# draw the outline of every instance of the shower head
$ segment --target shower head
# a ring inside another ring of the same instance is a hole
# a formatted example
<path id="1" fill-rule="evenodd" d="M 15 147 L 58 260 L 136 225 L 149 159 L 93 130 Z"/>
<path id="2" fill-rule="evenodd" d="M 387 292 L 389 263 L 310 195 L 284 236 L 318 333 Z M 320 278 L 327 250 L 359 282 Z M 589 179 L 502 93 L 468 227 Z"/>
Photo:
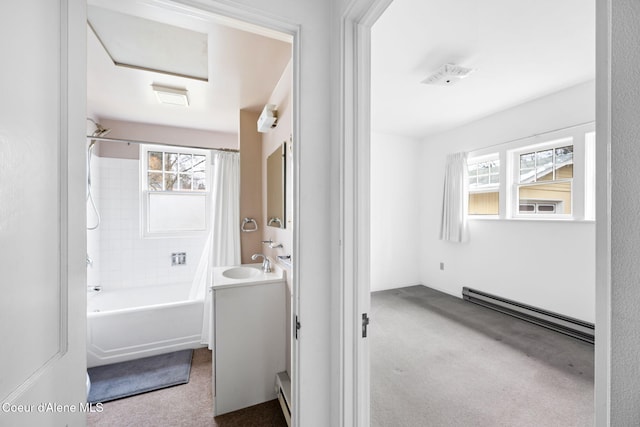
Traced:
<path id="1" fill-rule="evenodd" d="M 111 131 L 111 129 L 104 128 L 101 124 L 92 119 L 88 117 L 87 116 L 87 120 L 92 122 L 96 127 L 96 128 L 92 134 L 93 137 L 103 137 Z"/>
<path id="2" fill-rule="evenodd" d="M 98 123 L 97 128 L 93 133 L 92 136 L 95 137 L 103 137 L 109 133 L 110 131 L 111 133 L 111 129 L 104 128 L 100 125 Z"/>
<path id="3" fill-rule="evenodd" d="M 92 134 L 92 138 L 98 138 L 103 137 L 108 134 L 112 130 L 110 129 L 104 128 L 100 125 L 96 123 L 97 128 Z M 89 155 L 90 156 L 94 147 L 95 143 L 97 142 L 96 139 L 91 139 L 90 142 L 88 149 Z"/>

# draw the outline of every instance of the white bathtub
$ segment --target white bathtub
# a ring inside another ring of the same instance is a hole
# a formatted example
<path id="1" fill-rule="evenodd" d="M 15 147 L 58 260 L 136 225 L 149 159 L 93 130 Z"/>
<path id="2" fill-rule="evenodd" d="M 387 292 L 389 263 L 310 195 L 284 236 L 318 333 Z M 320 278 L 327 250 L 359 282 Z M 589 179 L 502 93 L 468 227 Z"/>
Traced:
<path id="1" fill-rule="evenodd" d="M 130 288 L 119 290 L 105 290 L 97 292 L 91 291 L 88 296 L 87 307 L 87 356 L 88 367 L 103 365 L 186 349 L 202 347 L 201 340 L 204 300 L 189 300 L 190 284 Z"/>

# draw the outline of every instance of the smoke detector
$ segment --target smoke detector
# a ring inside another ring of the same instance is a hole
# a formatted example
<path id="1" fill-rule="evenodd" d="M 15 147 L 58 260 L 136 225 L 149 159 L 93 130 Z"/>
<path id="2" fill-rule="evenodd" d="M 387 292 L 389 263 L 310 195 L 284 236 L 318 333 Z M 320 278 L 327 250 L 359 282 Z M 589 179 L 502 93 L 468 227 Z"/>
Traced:
<path id="1" fill-rule="evenodd" d="M 422 80 L 421 83 L 426 84 L 446 86 L 449 85 L 453 85 L 470 74 L 475 70 L 471 68 L 467 68 L 451 64 L 445 64 L 434 73 Z"/>

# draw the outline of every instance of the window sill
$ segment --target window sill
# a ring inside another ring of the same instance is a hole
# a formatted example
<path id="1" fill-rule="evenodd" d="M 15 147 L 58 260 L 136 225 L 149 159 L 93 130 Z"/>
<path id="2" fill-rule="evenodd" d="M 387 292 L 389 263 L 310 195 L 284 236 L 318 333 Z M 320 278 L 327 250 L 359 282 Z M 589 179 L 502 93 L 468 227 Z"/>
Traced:
<path id="1" fill-rule="evenodd" d="M 468 220 L 473 221 L 479 220 L 480 221 L 504 221 L 527 222 L 542 222 L 565 223 L 594 223 L 595 225 L 596 220 L 587 219 L 565 218 L 539 218 L 523 217 L 505 218 L 501 218 L 497 216 L 468 216 Z"/>

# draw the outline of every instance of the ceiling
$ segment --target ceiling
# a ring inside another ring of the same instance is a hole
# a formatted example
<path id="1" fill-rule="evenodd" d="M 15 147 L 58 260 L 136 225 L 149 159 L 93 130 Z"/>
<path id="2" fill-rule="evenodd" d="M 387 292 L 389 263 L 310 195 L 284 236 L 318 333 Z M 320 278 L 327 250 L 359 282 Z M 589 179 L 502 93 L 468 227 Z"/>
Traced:
<path id="1" fill-rule="evenodd" d="M 520 0 L 394 0 L 372 29 L 372 122 L 374 131 L 420 138 L 450 129 L 551 93 L 594 79 L 595 75 L 595 0 L 540 0 L 533 2 Z M 291 39 L 286 35 L 182 6 L 178 7 L 162 1 L 89 0 L 89 9 L 97 7 L 189 30 L 207 35 L 207 79 L 195 79 L 115 65 L 92 30 L 88 28 L 88 73 L 87 78 L 88 114 L 93 117 L 237 133 L 239 109 L 262 109 L 291 57 Z M 470 76 L 451 86 L 433 86 L 420 83 L 429 75 L 447 63 L 475 69 Z M 152 84 L 188 89 L 190 107 L 158 104 L 151 88 Z M 138 36 L 132 43 L 133 51 L 142 44 Z"/>
<path id="2" fill-rule="evenodd" d="M 372 114 L 371 123 L 374 131 L 420 138 L 439 133 L 554 92 L 591 80 L 595 78 L 595 0 L 432 0 L 394 0 L 372 28 Z M 448 86 L 421 85 L 422 80 L 446 63 L 472 68 L 474 72 L 458 83 Z"/>
<path id="3" fill-rule="evenodd" d="M 89 117 L 181 127 L 195 129 L 237 133 L 240 109 L 262 110 L 291 58 L 291 41 L 289 36 L 229 19 L 184 7 L 173 7 L 166 2 L 118 0 L 94 0 L 89 2 L 88 12 L 89 20 L 93 20 L 100 39 L 91 27 L 87 26 L 87 112 Z M 166 70 L 162 64 L 173 66 L 173 61 L 184 65 L 167 70 L 174 73 L 191 75 L 189 68 L 194 69 L 193 78 L 135 68 L 116 65 L 103 46 L 103 42 L 121 50 L 123 56 L 143 63 L 135 66 L 151 64 L 148 68 Z M 160 104 L 152 90 L 152 84 L 188 90 L 189 107 Z M 142 29 L 140 34 L 130 27 L 137 23 Z M 104 33 L 106 27 L 114 30 L 111 35 Z M 191 43 L 180 43 L 181 38 Z"/>

